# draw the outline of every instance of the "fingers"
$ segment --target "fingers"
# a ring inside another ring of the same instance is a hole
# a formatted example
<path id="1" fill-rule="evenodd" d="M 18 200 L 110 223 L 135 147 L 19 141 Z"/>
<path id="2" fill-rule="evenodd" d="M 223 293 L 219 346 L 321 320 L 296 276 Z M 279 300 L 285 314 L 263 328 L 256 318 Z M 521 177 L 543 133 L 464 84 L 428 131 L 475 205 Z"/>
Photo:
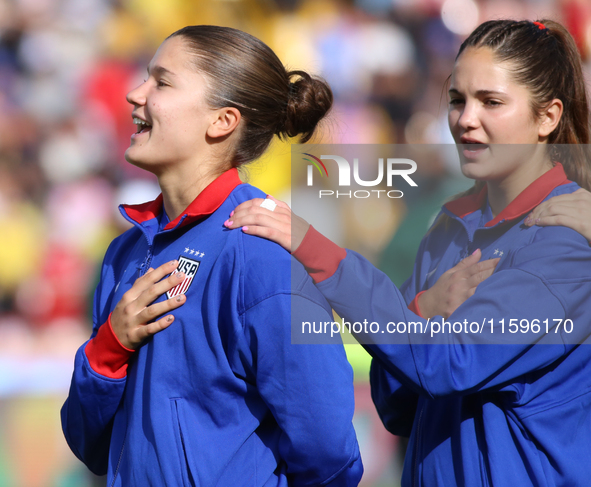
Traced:
<path id="1" fill-rule="evenodd" d="M 576 217 L 564 214 L 558 214 L 556 215 L 540 216 L 535 220 L 535 225 L 540 226 L 565 226 L 574 229 L 580 233 L 584 232 L 579 228 L 580 221 Z"/>
<path id="2" fill-rule="evenodd" d="M 563 201 L 556 201 L 549 204 L 549 200 L 547 205 L 537 207 L 526 219 L 524 223 L 529 226 L 537 224 L 538 220 L 544 217 L 552 216 L 565 215 L 575 216 L 581 212 L 581 204 L 573 200 Z"/>
<path id="3" fill-rule="evenodd" d="M 267 198 L 271 199 L 273 201 L 280 207 L 287 210 L 291 211 L 291 209 L 287 203 L 277 199 L 271 195 L 267 195 Z"/>
<path id="4" fill-rule="evenodd" d="M 238 205 L 224 224 L 225 228 L 232 229 L 241 228 L 245 233 L 265 238 L 277 243 L 292 253 L 299 246 L 309 227 L 307 222 L 293 214 L 289 206 L 285 202 L 278 200 L 270 195 L 266 196 L 277 204 L 274 210 L 269 210 L 260 206 L 264 200 L 260 198 L 250 200 Z"/>
<path id="5" fill-rule="evenodd" d="M 230 216 L 233 216 L 236 212 L 243 211 L 247 210 L 252 207 L 260 207 L 260 206 L 264 200 L 265 199 L 259 198 L 255 198 L 250 200 L 249 200 L 238 205 L 233 211 Z"/>
<path id="6" fill-rule="evenodd" d="M 226 227 L 231 229 L 238 228 L 245 226 L 253 226 L 253 225 L 270 227 L 282 231 L 287 231 L 290 226 L 291 220 L 290 214 L 272 212 L 264 208 L 254 207 L 246 211 L 235 212 L 233 216 L 228 219 L 224 224 Z"/>
<path id="7" fill-rule="evenodd" d="M 301 242 L 306 232 L 309 225 L 303 220 L 292 214 L 289 209 L 280 209 L 284 213 L 279 213 L 277 208 L 272 212 L 264 208 L 257 207 L 253 205 L 244 210 L 236 210 L 234 214 L 224 224 L 228 229 L 241 228 L 246 234 L 262 237 L 277 243 L 290 252 L 292 252 L 292 246 L 295 238 L 296 248 Z"/>
<path id="8" fill-rule="evenodd" d="M 487 259 L 487 260 L 475 263 L 470 266 L 459 271 L 458 274 L 463 278 L 468 279 L 477 274 L 484 271 L 493 270 L 493 272 L 501 258 L 495 258 L 493 259 Z"/>
<path id="9" fill-rule="evenodd" d="M 277 206 L 273 212 L 269 210 L 261 207 L 257 204 L 260 199 L 254 199 L 239 205 L 230 217 L 224 224 L 228 229 L 242 228 L 245 233 L 265 238 L 274 241 L 290 251 L 292 239 L 291 234 L 292 230 L 291 225 L 291 211 L 285 203 L 280 202 L 282 206 Z"/>
<path id="10" fill-rule="evenodd" d="M 181 306 L 186 300 L 186 296 L 182 294 L 161 302 L 155 303 L 145 308 L 137 315 L 138 319 L 142 325 L 147 326 L 151 322 L 152 322 L 158 317 Z"/>
<path id="11" fill-rule="evenodd" d="M 173 260 L 162 265 L 155 269 L 151 268 L 142 276 L 137 279 L 130 290 L 126 292 L 123 298 L 128 301 L 132 301 L 136 299 L 145 291 L 156 282 L 160 281 L 163 277 L 172 272 L 178 267 L 178 260 Z"/>
<path id="12" fill-rule="evenodd" d="M 549 206 L 539 211 L 526 219 L 525 224 L 529 226 L 535 225 L 540 226 L 563 226 L 571 228 L 584 236 L 587 240 L 591 240 L 591 202 L 586 206 L 568 206 L 564 204 Z"/>
<path id="13" fill-rule="evenodd" d="M 591 193 L 581 188 L 573 193 L 554 197 L 537 206 L 523 223 L 529 226 L 535 225 L 544 226 L 558 225 L 568 227 L 583 235 L 587 240 L 591 241 Z"/>
<path id="14" fill-rule="evenodd" d="M 285 214 L 291 212 L 290 207 L 284 202 L 276 199 L 269 195 L 267 197 L 275 202 L 278 206 L 272 211 L 267 209 L 260 206 L 263 202 L 265 200 L 261 198 L 255 198 L 242 203 L 236 207 L 230 215 L 230 220 L 237 213 L 252 211 L 250 210 L 256 211 L 272 213 L 276 212 Z"/>
<path id="15" fill-rule="evenodd" d="M 242 228 L 244 232 L 250 235 L 258 236 L 272 241 L 277 243 L 290 252 L 291 246 L 291 232 L 281 232 L 273 228 L 262 226 L 254 226 L 243 226 Z"/>
<path id="16" fill-rule="evenodd" d="M 476 249 L 472 254 L 466 257 L 453 267 L 445 271 L 444 275 L 450 276 L 452 275 L 470 268 L 470 267 L 478 262 L 481 257 L 481 249 Z M 464 277 L 464 274 L 459 274 L 455 277 L 457 278 L 461 276 Z"/>
<path id="17" fill-rule="evenodd" d="M 282 209 L 276 208 L 276 210 L 272 212 L 264 208 L 254 206 L 245 210 L 238 210 L 224 222 L 224 226 L 230 229 L 238 228 L 245 225 L 262 224 L 272 224 L 276 222 L 284 224 L 290 224 L 291 214 Z"/>
<path id="18" fill-rule="evenodd" d="M 174 260 L 166 263 L 155 269 L 151 268 L 142 276 L 136 280 L 131 289 L 125 293 L 111 314 L 111 324 L 114 332 L 119 340 L 124 346 L 134 349 L 140 346 L 145 338 L 156 331 L 163 329 L 172 323 L 173 318 L 169 315 L 157 320 L 158 324 L 154 325 L 156 318 L 173 310 L 185 303 L 186 297 L 182 295 L 158 303 L 150 304 L 167 291 L 178 285 L 185 278 L 185 274 L 180 272 L 172 273 L 178 266 L 178 261 Z M 143 329 L 149 327 L 147 331 Z M 169 273 L 168 277 L 164 278 Z"/>
<path id="19" fill-rule="evenodd" d="M 467 284 L 471 292 L 470 296 L 473 294 L 477 286 L 493 274 L 497 264 L 500 260 L 500 258 L 497 258 L 484 261 L 473 266 L 472 270 L 473 272 L 467 279 Z"/>
<path id="20" fill-rule="evenodd" d="M 573 193 L 555 196 L 543 202 L 534 209 L 526 219 L 524 223 L 529 226 L 537 224 L 536 220 L 548 216 L 555 216 L 561 214 L 570 213 L 572 217 L 572 211 L 591 211 L 591 193 L 582 188 Z"/>
<path id="21" fill-rule="evenodd" d="M 481 249 L 476 249 L 472 254 L 462 260 L 451 269 L 449 270 L 456 270 L 453 272 L 469 267 L 478 262 L 481 257 Z"/>
<path id="22" fill-rule="evenodd" d="M 455 291 L 469 289 L 467 290 L 475 289 L 482 281 L 491 276 L 501 258 L 495 258 L 479 262 L 473 263 L 465 267 L 459 267 L 460 263 L 455 267 L 456 271 L 450 277 L 450 282 L 452 286 L 454 286 Z M 471 255 L 473 261 L 477 253 Z"/>
<path id="23" fill-rule="evenodd" d="M 145 289 L 135 300 L 135 307 L 138 312 L 148 306 L 160 296 L 181 283 L 185 277 L 185 274 L 181 272 L 172 273 L 165 279 L 152 283 L 152 285 Z"/>
<path id="24" fill-rule="evenodd" d="M 174 315 L 168 315 L 154 322 L 149 323 L 134 330 L 133 337 L 138 343 L 141 343 L 150 337 L 161 331 L 165 329 L 173 323 L 174 319 Z"/>

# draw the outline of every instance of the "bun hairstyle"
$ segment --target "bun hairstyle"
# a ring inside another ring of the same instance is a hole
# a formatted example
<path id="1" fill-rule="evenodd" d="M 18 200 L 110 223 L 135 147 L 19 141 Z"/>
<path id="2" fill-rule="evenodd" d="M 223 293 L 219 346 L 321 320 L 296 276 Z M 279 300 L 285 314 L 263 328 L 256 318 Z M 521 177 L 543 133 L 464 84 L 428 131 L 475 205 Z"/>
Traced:
<path id="1" fill-rule="evenodd" d="M 205 75 L 208 87 L 206 97 L 210 108 L 234 107 L 240 111 L 242 117 L 238 140 L 234 147 L 231 167 L 236 167 L 251 161 L 262 155 L 275 135 L 283 139 L 300 135 L 300 142 L 306 142 L 311 138 L 318 124 L 331 108 L 333 99 L 332 91 L 326 82 L 303 71 L 287 71 L 279 59 L 269 47 L 254 36 L 233 28 L 207 25 L 185 27 L 171 34 L 169 38 L 179 36 L 185 40 L 188 48 L 194 55 L 194 66 Z"/>
<path id="2" fill-rule="evenodd" d="M 475 48 L 486 47 L 492 50 L 497 61 L 510 63 L 514 79 L 529 90 L 532 100 L 532 112 L 534 116 L 539 116 L 546 105 L 554 99 L 560 99 L 563 103 L 563 114 L 557 127 L 548 137 L 552 158 L 562 163 L 568 177 L 586 189 L 591 190 L 591 161 L 583 144 L 589 144 L 590 137 L 589 124 L 589 108 L 580 54 L 570 33 L 560 24 L 551 20 L 541 20 L 536 22 L 508 20 L 491 20 L 483 23 L 474 30 L 461 46 L 456 59 L 469 47 Z M 567 144 L 571 147 L 560 147 Z"/>
<path id="3" fill-rule="evenodd" d="M 284 122 L 277 133 L 281 138 L 292 137 L 302 134 L 301 141 L 303 143 L 308 141 L 313 134 L 317 124 L 328 112 L 332 106 L 333 98 L 332 92 L 327 83 L 318 78 L 314 78 L 304 71 L 291 71 L 287 73 L 288 78 L 299 77 L 295 82 L 290 82 L 289 87 L 289 91 Z"/>

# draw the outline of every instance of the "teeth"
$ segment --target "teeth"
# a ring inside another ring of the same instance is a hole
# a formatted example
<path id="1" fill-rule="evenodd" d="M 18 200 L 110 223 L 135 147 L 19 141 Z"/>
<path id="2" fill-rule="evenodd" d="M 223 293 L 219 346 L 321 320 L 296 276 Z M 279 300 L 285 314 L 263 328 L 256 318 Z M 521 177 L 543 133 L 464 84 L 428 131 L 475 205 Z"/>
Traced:
<path id="1" fill-rule="evenodd" d="M 133 123 L 137 125 L 150 126 L 147 122 L 139 118 L 135 117 L 133 119 Z"/>

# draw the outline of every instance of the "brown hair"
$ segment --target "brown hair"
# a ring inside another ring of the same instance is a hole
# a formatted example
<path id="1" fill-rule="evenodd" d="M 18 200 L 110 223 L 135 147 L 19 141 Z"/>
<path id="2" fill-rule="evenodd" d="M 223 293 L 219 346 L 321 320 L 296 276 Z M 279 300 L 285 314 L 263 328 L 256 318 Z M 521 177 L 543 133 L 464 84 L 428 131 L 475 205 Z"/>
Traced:
<path id="1" fill-rule="evenodd" d="M 465 49 L 486 47 L 492 50 L 497 61 L 511 63 L 514 79 L 527 88 L 531 94 L 533 115 L 537 117 L 553 99 L 560 99 L 564 106 L 562 116 L 556 128 L 548 137 L 549 148 L 553 160 L 562 163 L 569 179 L 576 182 L 582 187 L 591 190 L 591 161 L 586 145 L 590 140 L 588 103 L 580 56 L 573 38 L 561 24 L 550 20 L 541 20 L 536 22 L 508 20 L 490 20 L 478 26 L 462 44 L 456 57 L 456 61 Z M 485 184 L 478 180 L 467 192 L 456 195 L 453 199 L 479 192 Z M 440 218 L 437 224 L 442 223 L 447 218 Z"/>
<path id="2" fill-rule="evenodd" d="M 239 141 L 235 144 L 231 166 L 236 167 L 256 159 L 266 150 L 274 135 L 284 139 L 301 135 L 300 142 L 306 142 L 311 138 L 319 122 L 330 110 L 333 99 L 332 91 L 326 82 L 303 71 L 287 71 L 275 53 L 263 42 L 251 35 L 233 28 L 207 25 L 186 26 L 168 37 L 181 36 L 195 55 L 194 61 L 197 68 L 209 78 L 210 86 L 207 101 L 211 108 L 233 107 L 239 110 L 242 116 Z"/>

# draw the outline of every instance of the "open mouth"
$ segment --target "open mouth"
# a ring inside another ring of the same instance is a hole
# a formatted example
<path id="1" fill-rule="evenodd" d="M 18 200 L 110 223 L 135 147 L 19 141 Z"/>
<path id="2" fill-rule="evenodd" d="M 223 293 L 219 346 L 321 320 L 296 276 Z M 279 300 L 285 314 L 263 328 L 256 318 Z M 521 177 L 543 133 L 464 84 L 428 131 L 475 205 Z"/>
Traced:
<path id="1" fill-rule="evenodd" d="M 137 134 L 143 133 L 148 131 L 153 127 L 145 121 L 139 118 L 135 117 L 133 118 L 133 122 L 137 127 L 136 135 Z"/>
<path id="2" fill-rule="evenodd" d="M 481 158 L 486 152 L 489 147 L 487 144 L 475 143 L 466 143 L 461 144 L 461 153 L 465 160 L 469 160 L 476 161 L 481 159 Z"/>
<path id="3" fill-rule="evenodd" d="M 471 142 L 467 141 L 463 143 L 462 142 L 461 146 L 463 154 L 467 157 L 474 157 L 480 154 L 490 147 L 486 144 L 475 142 Z"/>
<path id="4" fill-rule="evenodd" d="M 464 149 L 473 150 L 477 150 L 485 148 L 489 147 L 488 146 L 487 144 L 483 144 L 478 142 L 465 142 L 463 143 Z"/>

